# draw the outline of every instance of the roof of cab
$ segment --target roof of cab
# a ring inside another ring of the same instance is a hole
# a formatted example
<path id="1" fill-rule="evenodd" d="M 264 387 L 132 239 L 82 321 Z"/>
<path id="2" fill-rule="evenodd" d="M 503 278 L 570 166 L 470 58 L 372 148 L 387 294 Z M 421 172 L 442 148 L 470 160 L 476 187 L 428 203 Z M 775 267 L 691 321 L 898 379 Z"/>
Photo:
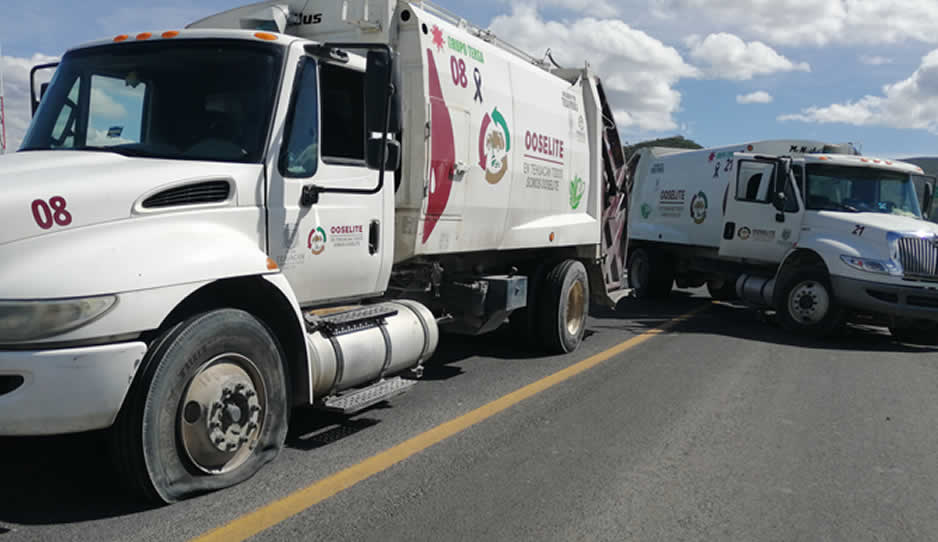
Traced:
<path id="1" fill-rule="evenodd" d="M 799 157 L 804 159 L 806 163 L 829 163 L 839 165 L 874 167 L 909 173 L 923 173 L 923 171 L 919 166 L 912 164 L 895 160 L 890 160 L 874 157 L 858 155 L 828 154 L 806 154 Z"/>
<path id="2" fill-rule="evenodd" d="M 112 38 L 93 41 L 71 48 L 69 51 L 99 46 L 126 43 L 138 43 L 144 41 L 178 40 L 193 39 L 227 39 L 253 41 L 260 41 L 282 46 L 287 46 L 293 42 L 302 39 L 294 36 L 269 32 L 261 32 L 253 30 L 203 29 L 184 29 L 178 30 L 145 32 L 134 34 L 119 34 Z"/>

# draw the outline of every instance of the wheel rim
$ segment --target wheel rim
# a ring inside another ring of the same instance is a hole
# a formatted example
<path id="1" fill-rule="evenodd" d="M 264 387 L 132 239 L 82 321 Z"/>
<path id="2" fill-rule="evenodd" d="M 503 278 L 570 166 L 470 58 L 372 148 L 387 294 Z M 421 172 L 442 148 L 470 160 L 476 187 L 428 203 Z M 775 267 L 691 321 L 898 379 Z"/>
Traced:
<path id="1" fill-rule="evenodd" d="M 259 440 L 267 407 L 267 397 L 262 378 L 254 362 L 241 354 L 227 353 L 215 357 L 204 365 L 190 381 L 178 409 L 177 419 L 183 447 L 188 458 L 199 470 L 211 474 L 221 474 L 236 469 L 250 457 Z"/>
<path id="2" fill-rule="evenodd" d="M 586 308 L 586 299 L 585 288 L 582 282 L 576 280 L 571 287 L 567 297 L 566 325 L 569 333 L 575 337 L 579 334 L 584 324 Z"/>
<path id="3" fill-rule="evenodd" d="M 634 256 L 629 269 L 629 280 L 633 288 L 640 289 L 644 287 L 644 277 L 648 270 L 647 262 L 640 256 Z"/>
<path id="4" fill-rule="evenodd" d="M 805 324 L 812 325 L 820 323 L 826 316 L 830 308 L 830 297 L 826 287 L 814 280 L 807 280 L 796 285 L 791 291 L 788 298 L 788 305 L 789 313 L 795 321 Z"/>

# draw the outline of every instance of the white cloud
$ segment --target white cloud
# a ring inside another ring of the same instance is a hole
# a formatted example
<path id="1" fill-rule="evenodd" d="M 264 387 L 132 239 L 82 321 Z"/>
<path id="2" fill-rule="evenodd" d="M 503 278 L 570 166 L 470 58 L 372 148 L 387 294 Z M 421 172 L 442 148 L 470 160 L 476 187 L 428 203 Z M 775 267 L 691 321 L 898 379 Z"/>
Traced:
<path id="1" fill-rule="evenodd" d="M 773 99 L 772 95 L 765 91 L 757 91 L 752 93 L 744 95 L 737 95 L 736 98 L 737 103 L 742 104 L 755 104 L 753 103 L 764 104 L 771 103 Z"/>
<path id="2" fill-rule="evenodd" d="M 620 11 L 615 5 L 607 0 L 536 0 L 533 5 L 556 7 L 575 12 L 587 12 L 592 16 L 605 18 L 618 15 Z"/>
<path id="3" fill-rule="evenodd" d="M 22 58 L 6 56 L 2 57 L 4 77 L 6 127 L 7 139 L 7 151 L 12 152 L 18 148 L 24 136 L 31 118 L 29 70 L 35 65 L 57 61 L 57 58 L 36 54 L 31 58 Z M 51 74 L 40 72 L 37 76 L 37 83 L 46 82 Z"/>
<path id="4" fill-rule="evenodd" d="M 813 123 L 838 123 L 862 126 L 867 125 L 886 126 L 901 129 L 919 129 L 938 134 L 938 48 L 924 56 L 919 67 L 909 78 L 883 87 L 883 96 L 868 95 L 855 101 L 821 107 L 809 107 L 796 114 L 780 115 L 778 121 L 797 121 Z"/>
<path id="5" fill-rule="evenodd" d="M 864 64 L 877 66 L 878 65 L 891 64 L 894 59 L 886 57 L 880 56 L 861 55 L 859 58 L 860 62 Z"/>
<path id="6" fill-rule="evenodd" d="M 705 73 L 710 77 L 733 80 L 748 80 L 754 76 L 789 71 L 810 71 L 810 67 L 806 62 L 794 63 L 763 43 L 756 41 L 746 43 L 736 35 L 726 33 L 709 34 L 703 39 L 698 36 L 690 36 L 685 40 L 690 49 L 690 57 L 699 62 L 706 64 Z"/>
<path id="7" fill-rule="evenodd" d="M 650 11 L 660 20 L 683 25 L 686 34 L 692 28 L 718 28 L 724 31 L 731 29 L 742 35 L 777 45 L 824 45 L 832 43 L 863 44 L 888 44 L 915 41 L 929 43 L 938 43 L 938 2 L 914 0 L 751 0 L 744 2 L 737 0 L 654 0 L 654 8 Z"/>
<path id="8" fill-rule="evenodd" d="M 511 14 L 496 17 L 489 26 L 495 33 L 536 56 L 550 47 L 554 47 L 554 58 L 564 66 L 581 66 L 587 59 L 601 78 L 615 108 L 629 112 L 615 117 L 619 125 L 633 130 L 650 131 L 674 130 L 678 127 L 672 115 L 680 109 L 681 94 L 672 87 L 681 78 L 698 76 L 698 70 L 685 62 L 677 50 L 619 20 L 589 17 L 565 22 L 544 21 L 533 6 L 515 4 Z M 564 44 L 562 49 L 557 49 L 557 44 Z"/>

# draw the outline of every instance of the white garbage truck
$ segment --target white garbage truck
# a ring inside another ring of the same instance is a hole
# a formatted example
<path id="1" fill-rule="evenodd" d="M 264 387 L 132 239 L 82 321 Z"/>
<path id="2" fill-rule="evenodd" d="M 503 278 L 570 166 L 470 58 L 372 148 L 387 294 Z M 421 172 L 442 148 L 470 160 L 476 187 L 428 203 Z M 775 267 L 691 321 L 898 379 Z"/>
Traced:
<path id="1" fill-rule="evenodd" d="M 892 160 L 860 156 L 850 144 L 833 145 L 818 141 L 772 140 L 701 150 L 645 148 L 628 160 L 634 176 L 629 227 L 628 281 L 639 298 L 667 296 L 675 282 L 679 288 L 707 286 L 714 299 L 739 298 L 746 303 L 775 310 L 780 324 L 797 333 L 826 335 L 835 331 L 850 317 L 887 325 L 898 339 L 933 344 L 938 338 L 938 225 L 923 220 L 916 187 L 935 183 L 917 166 Z"/>
<path id="2" fill-rule="evenodd" d="M 117 468 L 132 489 L 150 500 L 168 502 L 242 482 L 277 455 L 284 442 L 291 408 L 306 405 L 342 413 L 357 412 L 411 388 L 438 344 L 440 330 L 479 335 L 508 322 L 540 351 L 560 353 L 575 351 L 583 337 L 591 301 L 609 303 L 622 290 L 626 203 L 624 155 L 602 85 L 588 67 L 564 69 L 532 57 L 429 3 L 391 0 L 277 0 L 226 11 L 179 29 L 120 35 L 68 50 L 55 68 L 51 83 L 34 88 L 34 117 L 19 151 L 0 158 L 0 435 L 48 435 L 110 428 Z"/>

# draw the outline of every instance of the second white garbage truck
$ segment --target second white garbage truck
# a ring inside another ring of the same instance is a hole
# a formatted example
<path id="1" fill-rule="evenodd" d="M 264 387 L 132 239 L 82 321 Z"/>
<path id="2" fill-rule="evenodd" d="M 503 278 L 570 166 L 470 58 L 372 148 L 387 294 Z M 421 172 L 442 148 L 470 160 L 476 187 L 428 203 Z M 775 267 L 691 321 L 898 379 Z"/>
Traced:
<path id="1" fill-rule="evenodd" d="M 542 352 L 574 351 L 584 336 L 590 301 L 608 302 L 622 286 L 626 203 L 623 156 L 614 121 L 599 81 L 588 68 L 560 69 L 539 61 L 426 2 L 281 0 L 259 3 L 213 16 L 182 29 L 119 35 L 67 51 L 49 87 L 34 90 L 35 116 L 19 152 L 0 159 L 0 435 L 44 435 L 110 428 L 119 472 L 135 491 L 152 500 L 169 502 L 243 481 L 276 455 L 284 443 L 289 409 L 305 404 L 348 414 L 387 399 L 410 387 L 437 346 L 440 326 L 475 335 L 492 330 L 508 320 Z"/>
<path id="2" fill-rule="evenodd" d="M 862 316 L 887 325 L 899 339 L 917 342 L 938 342 L 938 225 L 923 220 L 916 187 L 934 183 L 916 165 L 859 155 L 850 145 L 831 145 L 816 141 L 772 140 L 701 150 L 645 148 L 628 161 L 634 176 L 629 229 L 630 236 L 628 279 L 639 298 L 668 295 L 674 285 L 692 287 L 707 285 L 714 299 L 740 298 L 749 304 L 775 309 L 782 325 L 797 333 L 824 335 L 835 331 L 849 316 Z"/>

